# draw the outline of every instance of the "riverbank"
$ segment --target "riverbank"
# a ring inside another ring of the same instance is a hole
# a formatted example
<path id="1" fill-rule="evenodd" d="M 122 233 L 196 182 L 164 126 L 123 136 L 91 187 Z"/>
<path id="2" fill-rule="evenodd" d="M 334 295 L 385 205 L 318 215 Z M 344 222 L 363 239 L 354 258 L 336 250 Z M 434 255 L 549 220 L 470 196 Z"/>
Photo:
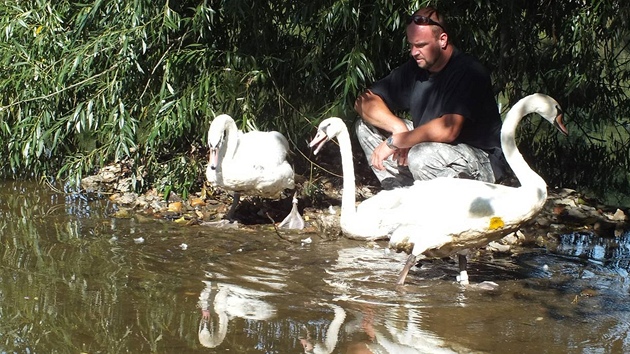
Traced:
<path id="1" fill-rule="evenodd" d="M 342 237 L 339 225 L 339 208 L 341 197 L 339 178 L 327 180 L 320 178 L 316 184 L 301 176 L 296 176 L 298 195 L 298 207 L 305 220 L 305 228 L 301 230 L 280 230 L 276 227 L 290 211 L 292 196 L 276 201 L 247 197 L 242 197 L 236 212 L 237 224 L 221 222 L 232 202 L 231 196 L 226 192 L 206 186 L 199 192 L 184 198 L 172 193 L 166 198 L 153 188 L 141 195 L 129 191 L 131 177 L 124 174 L 121 166 L 111 165 L 103 168 L 96 174 L 83 179 L 82 186 L 86 191 L 106 197 L 113 203 L 112 216 L 118 218 L 141 217 L 167 221 L 189 226 L 198 225 L 213 227 L 237 227 L 247 229 L 275 229 L 280 236 L 290 241 L 301 242 L 306 238 L 310 241 L 333 240 Z M 489 245 L 486 249 L 496 252 L 510 252 L 512 246 L 533 244 L 553 248 L 558 241 L 560 235 L 575 232 L 596 234 L 602 237 L 618 237 L 630 229 L 628 217 L 630 210 L 602 204 L 571 189 L 550 189 L 545 207 L 538 216 L 519 231 Z M 378 193 L 379 189 L 367 184 L 360 185 L 355 189 L 359 201 Z"/>

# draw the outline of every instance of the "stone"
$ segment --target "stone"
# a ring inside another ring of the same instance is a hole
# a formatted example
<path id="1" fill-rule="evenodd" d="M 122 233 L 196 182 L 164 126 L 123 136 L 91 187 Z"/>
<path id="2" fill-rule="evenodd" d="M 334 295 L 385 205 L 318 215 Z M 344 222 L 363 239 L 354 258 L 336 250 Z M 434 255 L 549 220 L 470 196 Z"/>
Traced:
<path id="1" fill-rule="evenodd" d="M 507 253 L 509 252 L 511 248 L 510 245 L 504 245 L 499 243 L 495 241 L 493 241 L 488 244 L 487 249 L 488 249 L 494 252 L 503 253 Z"/>
<path id="2" fill-rule="evenodd" d="M 625 221 L 626 219 L 626 215 L 623 210 L 619 209 L 618 208 L 614 214 L 613 214 L 611 219 L 614 221 Z"/>

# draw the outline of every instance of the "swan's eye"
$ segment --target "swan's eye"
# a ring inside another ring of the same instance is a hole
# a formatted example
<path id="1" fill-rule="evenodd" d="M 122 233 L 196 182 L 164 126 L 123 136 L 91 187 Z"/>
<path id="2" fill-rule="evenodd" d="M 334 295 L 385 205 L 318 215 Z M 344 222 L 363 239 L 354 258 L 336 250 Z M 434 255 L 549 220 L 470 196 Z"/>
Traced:
<path id="1" fill-rule="evenodd" d="M 557 105 L 555 107 L 557 110 L 558 111 L 558 115 L 563 114 L 563 110 Z"/>
<path id="2" fill-rule="evenodd" d="M 327 132 L 331 125 L 332 124 L 328 123 L 326 125 L 320 126 L 318 130 L 327 136 L 330 135 Z"/>

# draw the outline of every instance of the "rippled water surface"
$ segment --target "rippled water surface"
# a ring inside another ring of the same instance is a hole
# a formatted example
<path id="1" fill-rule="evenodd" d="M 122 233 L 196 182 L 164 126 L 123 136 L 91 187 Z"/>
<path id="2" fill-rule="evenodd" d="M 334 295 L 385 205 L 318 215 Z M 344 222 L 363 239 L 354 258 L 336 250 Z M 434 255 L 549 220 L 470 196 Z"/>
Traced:
<path id="1" fill-rule="evenodd" d="M 346 240 L 324 242 L 315 234 L 303 235 L 313 240 L 312 244 L 289 243 L 265 228 L 225 230 L 202 226 L 190 226 L 138 216 L 127 219 L 111 218 L 114 207 L 105 200 L 91 200 L 75 195 L 64 196 L 32 183 L 1 182 L 0 193 L 0 353 L 450 353 L 630 353 L 630 307 L 628 281 L 630 253 L 629 233 L 614 241 L 579 233 L 564 235 L 557 250 L 528 248 L 511 257 L 472 257 L 469 270 L 473 285 L 465 288 L 453 282 L 458 268 L 453 261 L 433 261 L 413 269 L 404 288 L 393 285 L 406 256 L 385 251 L 385 244 L 369 246 L 361 242 Z M 478 284 L 491 280 L 500 286 L 490 290 Z"/>

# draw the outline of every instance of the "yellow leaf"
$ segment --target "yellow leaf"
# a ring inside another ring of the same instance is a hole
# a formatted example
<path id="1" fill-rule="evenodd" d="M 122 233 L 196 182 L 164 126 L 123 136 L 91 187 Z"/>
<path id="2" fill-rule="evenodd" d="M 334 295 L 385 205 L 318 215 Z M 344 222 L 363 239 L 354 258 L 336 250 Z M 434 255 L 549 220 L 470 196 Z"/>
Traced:
<path id="1" fill-rule="evenodd" d="M 174 212 L 178 213 L 182 211 L 182 206 L 183 206 L 182 202 L 173 202 L 168 205 L 168 211 Z"/>
<path id="2" fill-rule="evenodd" d="M 183 216 L 178 219 L 174 220 L 175 223 L 184 223 L 188 221 L 183 217 L 185 216 Z"/>

